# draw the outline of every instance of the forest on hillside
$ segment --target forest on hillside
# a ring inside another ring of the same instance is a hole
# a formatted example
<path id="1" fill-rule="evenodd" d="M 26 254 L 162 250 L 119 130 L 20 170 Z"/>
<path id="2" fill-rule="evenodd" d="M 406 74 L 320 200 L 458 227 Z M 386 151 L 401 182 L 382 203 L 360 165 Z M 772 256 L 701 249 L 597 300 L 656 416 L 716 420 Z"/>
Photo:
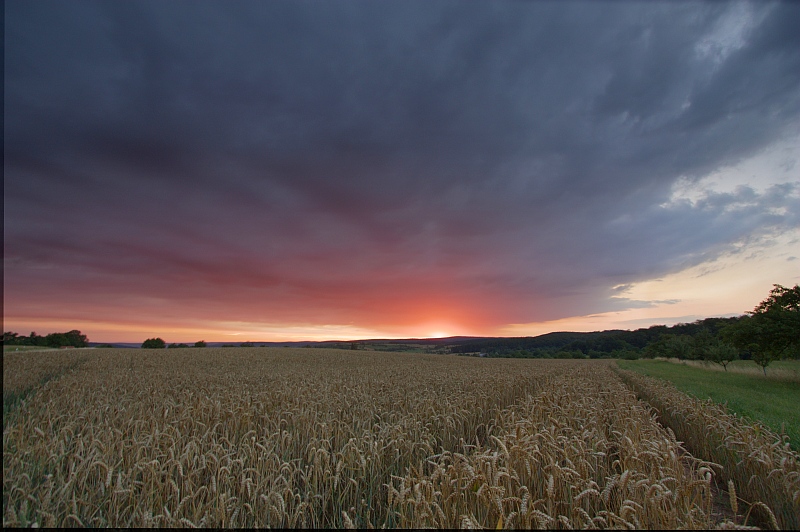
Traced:
<path id="1" fill-rule="evenodd" d="M 478 339 L 449 346 L 450 352 L 465 355 L 495 357 L 530 358 L 619 358 L 626 359 L 672 357 L 687 360 L 704 360 L 720 364 L 726 369 L 730 362 L 737 359 L 752 360 L 764 369 L 774 360 L 800 358 L 800 285 L 789 288 L 776 284 L 765 299 L 746 315 L 727 318 L 710 318 L 670 326 L 658 325 L 633 331 L 615 330 L 588 333 L 558 332 L 534 337 Z"/>
<path id="2" fill-rule="evenodd" d="M 691 350 L 701 342 L 695 342 L 695 337 L 704 342 L 709 336 L 717 339 L 722 329 L 741 320 L 745 316 L 728 318 L 709 318 L 689 323 L 683 323 L 672 326 L 657 325 L 632 331 L 622 330 L 609 330 L 597 332 L 555 332 L 533 337 L 495 338 L 478 339 L 450 346 L 451 353 L 466 354 L 484 353 L 489 356 L 529 358 L 638 358 L 644 356 L 672 356 L 673 352 L 677 352 L 685 358 L 692 358 Z"/>

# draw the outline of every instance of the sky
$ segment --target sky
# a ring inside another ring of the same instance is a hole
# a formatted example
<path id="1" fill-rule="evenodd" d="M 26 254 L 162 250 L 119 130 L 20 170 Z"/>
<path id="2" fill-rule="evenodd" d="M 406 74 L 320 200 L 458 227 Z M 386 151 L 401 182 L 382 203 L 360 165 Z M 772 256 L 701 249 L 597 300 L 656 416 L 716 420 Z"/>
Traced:
<path id="1" fill-rule="evenodd" d="M 800 20 L 800 2 L 755 2 L 289 1 L 5 1 L 3 328 L 25 334 L 79 329 L 94 342 L 139 342 L 158 335 L 168 342 L 249 340 L 266 341 L 423 337 L 459 335 L 526 336 L 561 330 L 628 329 L 743 314 L 767 296 L 774 283 L 791 286 L 800 282 Z"/>

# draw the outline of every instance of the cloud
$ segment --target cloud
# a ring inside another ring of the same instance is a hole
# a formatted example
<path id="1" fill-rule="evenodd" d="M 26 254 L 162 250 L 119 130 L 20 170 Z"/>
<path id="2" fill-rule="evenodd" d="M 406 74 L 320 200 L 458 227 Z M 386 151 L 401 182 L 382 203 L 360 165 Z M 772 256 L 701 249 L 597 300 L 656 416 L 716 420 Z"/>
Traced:
<path id="1" fill-rule="evenodd" d="M 731 192 L 699 191 L 696 200 L 675 195 L 675 183 L 701 184 L 703 177 L 768 149 L 800 123 L 800 49 L 794 29 L 800 22 L 800 6 L 793 4 L 599 4 L 408 2 L 376 5 L 370 2 L 314 3 L 38 3 L 11 2 L 7 5 L 5 177 L 6 286 L 11 312 L 33 312 L 52 296 L 74 303 L 73 286 L 80 290 L 84 316 L 129 300 L 131 320 L 138 310 L 137 296 L 160 300 L 166 314 L 224 315 L 242 322 L 349 324 L 375 328 L 417 323 L 443 315 L 483 331 L 505 324 L 552 320 L 644 303 L 615 298 L 614 287 L 664 275 L 758 243 L 800 224 L 800 192 L 794 183 L 763 189 L 745 185 Z"/>

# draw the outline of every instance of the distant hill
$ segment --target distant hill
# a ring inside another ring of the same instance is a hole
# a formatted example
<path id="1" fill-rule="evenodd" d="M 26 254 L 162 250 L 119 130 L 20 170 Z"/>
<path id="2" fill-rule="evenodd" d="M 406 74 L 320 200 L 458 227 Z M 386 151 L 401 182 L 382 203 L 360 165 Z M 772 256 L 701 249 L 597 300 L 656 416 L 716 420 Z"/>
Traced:
<path id="1" fill-rule="evenodd" d="M 450 352 L 463 354 L 476 353 L 484 353 L 491 356 L 536 357 L 549 358 L 555 356 L 563 357 L 567 356 L 597 358 L 617 357 L 639 352 L 667 335 L 682 336 L 694 336 L 705 330 L 714 337 L 721 328 L 742 318 L 740 316 L 730 318 L 709 318 L 686 324 L 678 324 L 671 327 L 660 325 L 634 330 L 609 330 L 593 332 L 555 332 L 533 337 L 499 338 L 485 338 L 467 342 L 461 342 L 450 347 Z"/>
<path id="2" fill-rule="evenodd" d="M 471 355 L 483 354 L 487 356 L 502 357 L 547 358 L 555 357 L 596 358 L 618 357 L 641 352 L 649 345 L 659 341 L 664 336 L 693 336 L 703 331 L 716 335 L 722 327 L 741 319 L 741 317 L 726 318 L 709 318 L 691 323 L 678 324 L 671 327 L 660 325 L 634 330 L 609 330 L 590 332 L 553 332 L 537 336 L 515 337 L 482 337 L 458 336 L 443 338 L 370 339 L 352 341 L 307 341 L 267 342 L 242 340 L 234 342 L 207 342 L 207 347 L 245 346 L 262 347 L 304 347 L 313 348 L 366 349 L 384 351 L 409 351 Z M 140 348 L 142 343 L 111 343 L 112 347 L 127 348 Z M 90 347 L 102 345 L 98 343 L 89 343 Z"/>

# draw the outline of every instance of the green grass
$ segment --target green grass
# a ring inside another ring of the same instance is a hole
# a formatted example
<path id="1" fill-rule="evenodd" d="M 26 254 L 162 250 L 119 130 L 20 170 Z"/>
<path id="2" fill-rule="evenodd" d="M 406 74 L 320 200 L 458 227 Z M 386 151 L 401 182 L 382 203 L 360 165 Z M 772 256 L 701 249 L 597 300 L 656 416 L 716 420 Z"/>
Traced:
<path id="1" fill-rule="evenodd" d="M 643 360 L 631 361 L 619 360 L 618 364 L 623 369 L 635 371 L 642 374 L 671 381 L 680 391 L 701 399 L 710 399 L 718 403 L 727 404 L 729 411 L 753 420 L 759 421 L 776 432 L 786 434 L 789 438 L 792 449 L 800 452 L 800 384 L 791 379 L 766 378 L 762 375 L 717 371 L 701 367 L 656 360 Z M 788 363 L 798 365 L 797 361 Z"/>
<path id="2" fill-rule="evenodd" d="M 770 363 L 767 367 L 767 375 L 774 371 L 785 370 L 795 372 L 800 371 L 800 361 L 796 360 L 778 360 Z M 752 369 L 761 375 L 762 371 L 761 367 L 756 365 L 752 360 L 736 360 L 731 362 L 728 369 L 735 368 L 737 369 L 748 370 Z"/>
<path id="3" fill-rule="evenodd" d="M 794 360 L 782 360 L 772 362 L 768 365 L 766 373 L 766 378 L 773 380 L 786 380 L 793 381 L 800 386 L 800 361 Z M 747 360 L 737 360 L 730 363 L 726 372 L 741 373 L 764 378 L 764 374 L 762 368 L 751 361 Z M 713 371 L 725 372 L 724 368 L 720 365 L 704 361 L 680 360 L 672 358 L 667 361 L 677 364 L 681 364 Z M 665 360 L 660 358 L 656 360 Z"/>

